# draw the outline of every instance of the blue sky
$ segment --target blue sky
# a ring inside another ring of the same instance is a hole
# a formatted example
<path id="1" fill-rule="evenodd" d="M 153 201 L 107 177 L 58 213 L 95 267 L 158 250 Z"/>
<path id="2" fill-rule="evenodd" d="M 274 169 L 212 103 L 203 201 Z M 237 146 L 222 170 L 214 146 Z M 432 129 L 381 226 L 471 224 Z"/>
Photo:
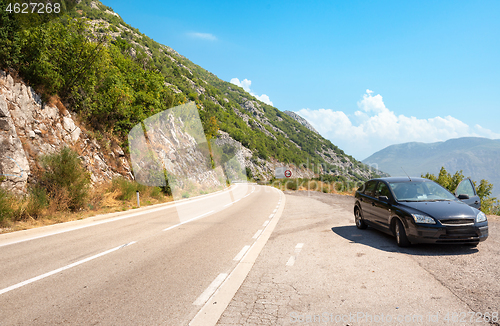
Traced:
<path id="1" fill-rule="evenodd" d="M 147 1 L 103 0 L 104 4 L 113 8 L 125 21 L 156 41 L 169 46 L 195 63 L 210 71 L 223 80 L 238 83 L 263 100 L 272 102 L 277 109 L 295 111 L 311 122 L 323 136 L 357 159 L 362 159 L 391 144 L 413 141 L 431 142 L 466 136 L 500 137 L 500 1 L 234 1 Z"/>

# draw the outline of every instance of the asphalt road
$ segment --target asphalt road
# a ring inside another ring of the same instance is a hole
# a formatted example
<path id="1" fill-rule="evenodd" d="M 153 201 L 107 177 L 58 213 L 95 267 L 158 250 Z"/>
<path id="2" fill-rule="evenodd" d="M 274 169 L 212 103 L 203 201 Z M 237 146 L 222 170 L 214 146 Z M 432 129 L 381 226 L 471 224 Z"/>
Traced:
<path id="1" fill-rule="evenodd" d="M 325 194 L 317 192 L 286 192 L 286 207 L 273 233 L 244 282 L 217 323 L 221 326 L 246 325 L 449 325 L 500 325 L 487 320 L 500 312 L 500 242 L 498 217 L 489 216 L 490 237 L 475 248 L 461 245 L 417 245 L 402 249 L 397 246 L 394 238 L 372 229 L 358 230 L 355 225 L 353 215 L 354 197 Z"/>
<path id="2" fill-rule="evenodd" d="M 254 185 L 239 184 L 227 191 L 175 204 L 100 217 L 32 230 L 0 235 L 0 325 L 186 325 L 192 320 L 218 286 L 238 264 L 245 252 L 260 236 L 279 206 L 281 193 L 273 188 Z"/>

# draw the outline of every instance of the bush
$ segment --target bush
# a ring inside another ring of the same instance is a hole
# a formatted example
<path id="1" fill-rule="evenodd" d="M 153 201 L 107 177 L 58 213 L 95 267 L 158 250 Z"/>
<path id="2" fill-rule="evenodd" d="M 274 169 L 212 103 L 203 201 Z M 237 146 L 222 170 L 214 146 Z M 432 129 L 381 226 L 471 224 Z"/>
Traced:
<path id="1" fill-rule="evenodd" d="M 59 153 L 46 155 L 41 157 L 41 163 L 44 170 L 40 178 L 40 185 L 46 192 L 51 202 L 52 208 L 56 210 L 64 210 L 68 209 L 74 211 L 84 208 L 89 196 L 90 177 L 89 174 L 83 167 L 77 153 L 65 146 Z M 36 196 L 42 196 L 39 192 Z"/>
<path id="2" fill-rule="evenodd" d="M 4 226 L 8 223 L 6 222 L 11 219 L 14 213 L 14 211 L 11 205 L 11 195 L 9 194 L 4 190 L 0 188 L 0 226 Z"/>
<path id="3" fill-rule="evenodd" d="M 126 201 L 133 199 L 133 196 L 135 196 L 137 191 L 141 192 L 147 187 L 135 182 L 130 181 L 124 178 L 117 178 L 112 180 L 112 184 L 111 191 L 118 190 L 120 194 L 115 198 L 119 200 Z"/>
<path id="4" fill-rule="evenodd" d="M 285 190 L 297 190 L 299 188 L 299 184 L 297 180 L 292 179 L 285 182 Z"/>
<path id="5" fill-rule="evenodd" d="M 26 208 L 25 209 L 25 213 L 29 216 L 33 218 L 37 218 L 42 216 L 44 209 L 48 207 L 49 203 L 49 199 L 47 193 L 45 189 L 40 187 L 34 187 L 29 190 L 29 194 L 27 198 Z"/>

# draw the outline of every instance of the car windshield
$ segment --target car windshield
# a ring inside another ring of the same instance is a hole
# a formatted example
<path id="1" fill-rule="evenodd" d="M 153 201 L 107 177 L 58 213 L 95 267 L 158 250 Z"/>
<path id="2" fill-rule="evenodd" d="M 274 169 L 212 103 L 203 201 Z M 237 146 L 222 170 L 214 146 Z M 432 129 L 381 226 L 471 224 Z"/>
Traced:
<path id="1" fill-rule="evenodd" d="M 395 196 L 397 201 L 409 201 L 413 202 L 422 201 L 451 201 L 456 200 L 455 196 L 448 191 L 437 183 L 431 181 L 427 182 L 409 182 L 389 182 L 390 186 Z"/>

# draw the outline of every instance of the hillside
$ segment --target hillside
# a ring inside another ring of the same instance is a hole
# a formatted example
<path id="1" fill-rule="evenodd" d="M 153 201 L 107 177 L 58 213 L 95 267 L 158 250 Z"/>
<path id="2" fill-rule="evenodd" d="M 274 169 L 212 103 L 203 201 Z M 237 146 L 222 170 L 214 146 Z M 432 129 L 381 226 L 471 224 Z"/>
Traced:
<path id="1" fill-rule="evenodd" d="M 388 173 L 392 176 L 404 176 L 403 168 L 409 175 L 416 176 L 429 172 L 437 175 L 443 165 L 447 171 L 452 172 L 463 170 L 463 174 L 477 181 L 485 179 L 494 185 L 493 194 L 494 197 L 500 197 L 500 175 L 497 173 L 500 168 L 500 140 L 495 140 L 483 138 L 467 137 L 463 138 L 451 139 L 445 142 L 425 143 L 413 142 L 389 146 L 382 150 L 375 153 L 363 161 L 365 164 L 376 164 L 379 169 Z"/>
<path id="2" fill-rule="evenodd" d="M 296 113 L 291 111 L 285 111 L 283 112 L 290 116 L 298 122 L 304 126 L 308 129 L 316 133 L 317 134 L 319 134 L 319 132 L 305 119 Z"/>
<path id="3" fill-rule="evenodd" d="M 76 114 L 84 127 L 94 133 L 98 139 L 117 139 L 123 147 L 127 155 L 127 133 L 138 123 L 151 116 L 172 107 L 192 101 L 196 103 L 207 138 L 229 137 L 244 146 L 248 153 L 245 157 L 251 175 L 256 179 L 267 180 L 272 177 L 276 166 L 288 165 L 294 166 L 294 176 L 309 177 L 319 174 L 330 174 L 345 177 L 350 180 L 364 180 L 375 175 L 362 163 L 347 155 L 336 146 L 283 112 L 258 100 L 241 88 L 220 79 L 212 73 L 193 63 L 170 47 L 157 43 L 133 27 L 125 23 L 118 14 L 98 1 L 79 0 L 65 12 L 37 24 L 31 22 L 39 20 L 25 16 L 3 13 L 2 17 L 4 29 L 1 41 L 3 45 L 0 55 L 0 64 L 2 68 L 16 73 L 39 93 L 45 102 L 55 101 Z"/>

